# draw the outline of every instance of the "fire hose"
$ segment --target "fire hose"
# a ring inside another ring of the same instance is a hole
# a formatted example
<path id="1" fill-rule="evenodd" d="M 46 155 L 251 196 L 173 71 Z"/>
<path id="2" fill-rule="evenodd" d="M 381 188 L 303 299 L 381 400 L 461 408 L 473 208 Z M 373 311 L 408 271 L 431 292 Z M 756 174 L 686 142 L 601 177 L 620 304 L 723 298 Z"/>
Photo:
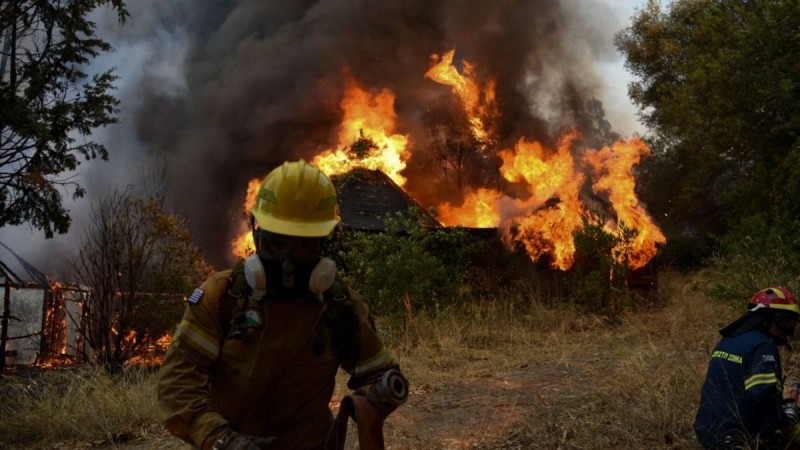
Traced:
<path id="1" fill-rule="evenodd" d="M 782 409 L 784 418 L 788 423 L 786 426 L 787 428 L 781 430 L 788 442 L 784 448 L 788 450 L 796 450 L 800 449 L 800 431 L 798 431 L 798 422 L 800 422 L 800 405 L 798 405 L 798 399 L 800 399 L 800 383 L 795 382 L 790 391 L 789 397 L 784 400 Z"/>
<path id="2" fill-rule="evenodd" d="M 783 411 L 785 416 L 794 424 L 800 422 L 800 410 L 798 407 L 798 398 L 800 398 L 800 383 L 795 382 L 792 386 L 790 393 L 789 398 L 784 401 Z"/>
<path id="3" fill-rule="evenodd" d="M 344 397 L 341 402 L 340 406 L 325 447 L 326 450 L 344 450 L 348 424 L 351 417 L 356 424 L 360 450 L 384 450 L 383 425 L 387 416 L 408 399 L 408 382 L 398 370 L 392 369 L 385 372 L 377 382 Z"/>

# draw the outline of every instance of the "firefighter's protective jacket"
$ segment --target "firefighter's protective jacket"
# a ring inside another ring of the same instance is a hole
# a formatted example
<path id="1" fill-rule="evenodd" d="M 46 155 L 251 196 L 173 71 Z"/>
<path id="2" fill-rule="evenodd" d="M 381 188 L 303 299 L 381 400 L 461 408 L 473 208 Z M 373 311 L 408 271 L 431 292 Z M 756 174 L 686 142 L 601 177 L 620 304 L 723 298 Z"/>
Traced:
<path id="1" fill-rule="evenodd" d="M 706 379 L 701 391 L 701 399 L 694 426 L 698 438 L 705 448 L 732 448 L 751 445 L 759 434 L 769 440 L 781 426 L 782 378 L 781 360 L 777 344 L 764 328 L 757 328 L 732 337 L 724 337 L 718 344 L 711 355 Z"/>
<path id="2" fill-rule="evenodd" d="M 158 389 L 159 408 L 167 429 L 173 434 L 198 447 L 217 430 L 227 426 L 245 434 L 278 438 L 275 449 L 312 449 L 324 444 L 333 419 L 329 404 L 335 385 L 335 374 L 340 366 L 351 375 L 351 383 L 396 365 L 393 358 L 376 334 L 365 303 L 356 293 L 348 290 L 352 309 L 351 332 L 344 338 L 331 323 L 341 323 L 341 310 L 333 321 L 329 303 L 310 297 L 302 301 L 275 301 L 265 297 L 242 312 L 246 317 L 247 329 L 227 329 L 223 302 L 237 301 L 227 294 L 231 282 L 231 271 L 224 271 L 211 276 L 191 297 L 159 374 Z"/>

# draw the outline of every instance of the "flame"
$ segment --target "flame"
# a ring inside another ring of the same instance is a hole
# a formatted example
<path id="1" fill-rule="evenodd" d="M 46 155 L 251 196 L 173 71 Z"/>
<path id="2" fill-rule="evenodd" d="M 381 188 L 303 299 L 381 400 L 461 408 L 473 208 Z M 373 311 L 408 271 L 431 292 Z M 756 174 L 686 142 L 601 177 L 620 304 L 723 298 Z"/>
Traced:
<path id="1" fill-rule="evenodd" d="M 498 115 L 495 97 L 495 82 L 491 79 L 482 89 L 474 79 L 474 66 L 468 62 L 464 61 L 463 75 L 452 65 L 455 49 L 440 56 L 433 54 L 431 58 L 433 64 L 424 76 L 437 82 L 451 87 L 453 91 L 460 99 L 468 116 L 472 133 L 476 140 L 485 144 L 491 143 L 493 131 L 488 124 L 492 123 Z"/>
<path id="2" fill-rule="evenodd" d="M 655 256 L 659 245 L 666 242 L 665 237 L 641 204 L 635 194 L 635 180 L 632 168 L 640 162 L 641 157 L 652 154 L 650 149 L 639 137 L 634 137 L 627 141 L 617 141 L 610 147 L 604 147 L 599 150 L 590 150 L 585 153 L 584 160 L 601 176 L 591 185 L 596 193 L 606 192 L 617 217 L 617 222 L 607 222 L 604 228 L 612 234 L 621 235 L 619 223 L 638 232 L 629 244 L 627 253 L 620 247 L 621 254 L 627 254 L 627 263 L 633 270 L 642 267 Z M 619 245 L 625 246 L 624 242 Z"/>
<path id="3" fill-rule="evenodd" d="M 165 355 L 172 341 L 173 336 L 172 332 L 168 332 L 157 339 L 153 340 L 149 340 L 139 349 L 135 355 L 128 359 L 125 363 L 127 365 L 157 365 L 162 363 Z M 136 333 L 132 331 L 125 339 L 135 339 Z"/>
<path id="4" fill-rule="evenodd" d="M 546 201 L 553 196 L 560 193 L 565 185 L 570 184 L 570 180 L 575 178 L 574 162 L 570 149 L 577 136 L 576 132 L 570 132 L 561 137 L 556 153 L 546 149 L 537 141 L 529 142 L 523 138 L 519 141 L 513 150 L 504 150 L 499 154 L 503 161 L 501 173 L 506 180 L 513 182 L 525 182 L 534 203 L 538 205 Z"/>
<path id="5" fill-rule="evenodd" d="M 340 127 L 338 148 L 327 150 L 313 158 L 312 163 L 329 176 L 347 172 L 356 167 L 380 170 L 390 177 L 398 186 L 403 186 L 407 180 L 399 173 L 405 168 L 409 155 L 406 150 L 408 143 L 407 135 L 395 134 L 397 116 L 394 110 L 395 95 L 390 89 L 384 89 L 374 96 L 359 86 L 354 80 L 350 81 L 340 105 L 344 113 L 343 121 Z"/>
<path id="6" fill-rule="evenodd" d="M 520 139 L 513 149 L 504 150 L 499 154 L 503 161 L 501 173 L 505 179 L 513 183 L 522 183 L 525 187 L 527 198 L 520 199 L 491 189 L 480 189 L 467 195 L 462 206 L 455 208 L 446 203 L 439 206 L 442 222 L 447 225 L 480 226 L 500 226 L 505 229 L 503 239 L 510 245 L 517 243 L 522 245 L 532 260 L 536 261 L 545 255 L 550 255 L 552 267 L 565 270 L 571 267 L 575 248 L 572 235 L 582 224 L 584 207 L 579 198 L 579 193 L 585 177 L 575 172 L 574 160 L 570 151 L 578 133 L 566 133 L 560 140 L 557 151 L 546 150 L 539 142 Z M 551 207 L 542 207 L 549 199 L 556 199 L 557 203 Z M 499 210 L 502 203 L 508 210 L 504 214 Z M 508 217 L 503 224 L 503 216 Z"/>
<path id="7" fill-rule="evenodd" d="M 573 265 L 575 249 L 574 235 L 592 214 L 583 201 L 596 202 L 586 197 L 590 186 L 594 193 L 607 199 L 615 219 L 605 224 L 605 231 L 622 238 L 616 253 L 632 269 L 641 267 L 654 257 L 660 244 L 666 240 L 636 197 L 633 169 L 651 151 L 639 137 L 598 149 L 583 149 L 576 146 L 579 136 L 575 131 L 566 132 L 560 137 L 555 148 L 548 148 L 540 142 L 523 137 L 513 147 L 497 151 L 493 137 L 498 116 L 494 81 L 490 80 L 482 85 L 476 81 L 474 65 L 464 61 L 462 74 L 453 65 L 455 49 L 440 55 L 432 55 L 433 64 L 424 76 L 450 87 L 460 100 L 479 148 L 502 160 L 499 172 L 507 183 L 503 190 L 476 186 L 467 191 L 460 206 L 441 201 L 436 207 L 440 221 L 446 226 L 498 227 L 507 245 L 523 247 L 533 262 L 547 256 L 553 268 L 567 270 Z M 406 179 L 401 173 L 410 157 L 408 136 L 396 134 L 395 94 L 386 88 L 372 94 L 351 77 L 340 104 L 344 117 L 338 131 L 338 147 L 326 150 L 312 159 L 312 163 L 329 175 L 344 173 L 358 167 L 382 171 L 400 186 L 405 186 Z M 233 253 L 245 258 L 255 250 L 250 233 L 245 230 L 232 243 Z M 244 209 L 252 208 L 260 180 L 251 180 Z M 627 234 L 626 230 L 636 230 L 636 235 Z"/>
<path id="8" fill-rule="evenodd" d="M 573 233 L 582 226 L 586 208 L 578 197 L 585 178 L 582 174 L 576 173 L 571 148 L 578 134 L 573 131 L 564 135 L 560 140 L 556 152 L 546 151 L 540 143 L 520 140 L 514 150 L 501 152 L 503 163 L 501 171 L 505 179 L 514 182 L 525 181 L 530 198 L 525 202 L 526 210 L 531 212 L 514 218 L 503 237 L 506 242 L 522 244 L 531 259 L 536 261 L 546 254 L 551 256 L 551 267 L 565 270 L 572 266 L 575 249 Z M 550 198 L 558 201 L 554 206 L 542 207 Z"/>
<path id="9" fill-rule="evenodd" d="M 160 348 L 165 350 L 171 345 L 173 337 L 173 333 L 169 332 L 160 337 L 157 341 L 156 339 L 156 345 Z"/>
<path id="10" fill-rule="evenodd" d="M 437 207 L 440 222 L 446 225 L 452 226 L 459 225 L 467 227 L 487 228 L 497 226 L 500 222 L 500 212 L 498 207 L 498 203 L 504 195 L 494 190 L 490 189 L 481 188 L 467 196 L 462 206 L 456 207 L 448 203 L 443 203 Z"/>
<path id="11" fill-rule="evenodd" d="M 583 219 L 590 214 L 579 196 L 587 177 L 576 170 L 573 147 L 578 135 L 575 131 L 562 136 L 555 151 L 547 149 L 539 142 L 520 139 L 513 149 L 498 152 L 503 162 L 500 172 L 507 181 L 524 186 L 524 194 L 521 198 L 490 189 L 479 189 L 468 194 L 460 208 L 444 203 L 438 206 L 442 223 L 452 226 L 489 227 L 498 226 L 504 230 L 503 239 L 509 245 L 521 244 L 531 259 L 536 261 L 547 255 L 553 268 L 567 270 L 573 265 L 575 252 L 574 233 L 583 226 Z M 638 234 L 629 242 L 620 244 L 619 253 L 626 256 L 627 264 L 634 269 L 641 267 L 656 255 L 658 244 L 664 244 L 666 239 L 636 198 L 633 167 L 639 163 L 641 157 L 650 153 L 649 147 L 639 138 L 633 138 L 628 141 L 620 141 L 599 150 L 587 150 L 582 159 L 594 169 L 595 177 L 592 186 L 595 193 L 606 193 L 615 213 L 617 222 L 609 221 L 605 226 L 606 231 L 619 237 L 623 231 L 619 224 L 637 230 Z"/>
<path id="12" fill-rule="evenodd" d="M 503 230 L 503 239 L 510 245 L 521 244 L 533 261 L 549 254 L 552 267 L 565 270 L 572 266 L 575 252 L 574 235 L 590 214 L 580 197 L 587 176 L 577 171 L 573 147 L 578 135 L 574 130 L 562 136 L 555 151 L 545 148 L 539 142 L 520 139 L 513 149 L 506 149 L 498 153 L 503 162 L 500 171 L 505 179 L 524 192 L 513 194 L 482 188 L 468 192 L 462 205 L 458 207 L 445 203 L 438 205 L 441 220 L 445 225 L 498 226 Z M 593 191 L 607 195 L 618 222 L 609 221 L 605 226 L 606 231 L 620 237 L 625 233 L 623 227 L 636 230 L 637 234 L 627 242 L 623 239 L 617 252 L 632 269 L 640 268 L 656 255 L 658 245 L 667 241 L 636 198 L 633 167 L 639 163 L 641 156 L 650 154 L 650 150 L 640 138 L 633 138 L 628 141 L 619 141 L 600 150 L 588 150 L 580 161 L 594 168 Z M 426 74 L 428 78 L 451 87 L 461 100 L 476 140 L 489 144 L 493 129 L 489 126 L 497 117 L 493 80 L 482 87 L 474 80 L 474 66 L 466 61 L 461 75 L 452 64 L 455 50 L 451 50 L 440 56 L 432 55 L 433 65 Z"/>
<path id="13" fill-rule="evenodd" d="M 238 236 L 231 241 L 231 248 L 234 255 L 240 258 L 245 258 L 255 252 L 255 246 L 252 235 L 245 222 Z M 243 214 L 246 218 L 249 217 L 250 211 L 254 205 L 262 181 L 261 177 L 249 180 L 243 207 Z"/>

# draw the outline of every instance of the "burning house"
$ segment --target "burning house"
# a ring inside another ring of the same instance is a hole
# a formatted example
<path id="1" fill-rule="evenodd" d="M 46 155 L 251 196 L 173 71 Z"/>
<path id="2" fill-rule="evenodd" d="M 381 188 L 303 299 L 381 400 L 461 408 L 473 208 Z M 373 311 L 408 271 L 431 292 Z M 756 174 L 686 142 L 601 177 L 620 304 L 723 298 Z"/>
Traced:
<path id="1" fill-rule="evenodd" d="M 363 231 L 384 231 L 386 227 L 384 220 L 387 216 L 410 218 L 415 211 L 425 227 L 432 228 L 441 228 L 442 226 L 434 216 L 405 192 L 388 176 L 379 170 L 361 169 L 355 169 L 345 174 L 334 176 L 333 182 L 336 187 L 340 207 L 339 211 L 344 229 Z"/>
<path id="2" fill-rule="evenodd" d="M 634 168 L 651 150 L 641 139 L 617 140 L 595 148 L 577 130 L 565 131 L 552 149 L 541 142 L 523 137 L 505 148 L 498 143 L 506 140 L 496 135 L 498 113 L 493 82 L 480 83 L 470 77 L 473 66 L 465 62 L 462 75 L 453 64 L 453 51 L 434 58 L 426 77 L 451 88 L 466 117 L 467 142 L 458 166 L 442 155 L 437 168 L 445 177 L 430 173 L 432 180 L 467 176 L 469 156 L 473 165 L 495 167 L 482 176 L 483 183 L 459 183 L 455 195 L 431 201 L 429 192 L 422 195 L 439 214 L 437 218 L 443 225 L 473 228 L 496 228 L 510 247 L 523 247 L 532 261 L 547 259 L 553 269 L 566 270 L 572 266 L 575 249 L 573 233 L 585 225 L 585 219 L 601 213 L 605 221 L 604 230 L 614 235 L 620 235 L 627 230 L 635 230 L 633 237 L 625 242 L 625 264 L 633 270 L 641 269 L 655 256 L 659 246 L 665 244 L 665 238 L 636 196 Z M 339 145 L 316 156 L 312 162 L 331 175 L 347 173 L 355 166 L 382 171 L 413 199 L 420 183 L 407 183 L 406 170 L 413 153 L 407 148 L 410 138 L 397 132 L 393 95 L 387 89 L 372 95 L 354 83 L 350 87 L 341 103 L 343 118 L 339 133 Z M 342 198 L 343 209 L 353 208 Z"/>
<path id="3" fill-rule="evenodd" d="M 614 48 L 613 33 L 621 27 L 606 2 L 518 1 L 284 2 L 281 7 L 253 0 L 187 7 L 188 3 L 147 3 L 154 30 L 169 26 L 157 17 L 171 17 L 167 36 L 177 36 L 163 50 L 181 64 L 150 66 L 134 89 L 130 124 L 148 153 L 168 156 L 175 194 L 198 242 L 212 266 L 230 265 L 230 247 L 220 242 L 220 229 L 232 240 L 247 228 L 236 214 L 249 179 L 259 179 L 283 161 L 304 158 L 331 176 L 358 167 L 381 171 L 425 210 L 435 209 L 443 225 L 498 229 L 508 246 L 522 245 L 533 261 L 546 261 L 559 271 L 571 267 L 572 235 L 593 207 L 581 193 L 589 191 L 613 205 L 606 229 L 617 234 L 621 224 L 639 230 L 631 265 L 641 267 L 664 239 L 635 195 L 634 166 L 651 151 L 636 137 L 620 139 L 606 119 L 605 107 L 612 111 L 607 82 L 597 68 L 619 57 Z M 617 124 L 614 130 L 629 132 L 631 123 Z M 145 34 L 140 27 L 125 33 Z"/>
<path id="4" fill-rule="evenodd" d="M 78 359 L 85 351 L 85 343 L 82 338 L 81 327 L 83 307 L 86 303 L 87 293 L 83 290 L 53 282 L 9 247 L 0 242 L 2 249 L 0 260 L 0 274 L 3 290 L 2 313 L 2 324 L 0 328 L 0 354 L 3 354 L 3 366 L 26 366 L 51 362 L 57 359 Z"/>
<path id="5" fill-rule="evenodd" d="M 522 248 L 532 262 L 547 261 L 552 269 L 566 271 L 573 265 L 575 249 L 574 234 L 590 220 L 602 220 L 604 231 L 620 238 L 622 263 L 634 271 L 646 267 L 666 240 L 636 195 L 635 166 L 650 153 L 650 148 L 638 136 L 626 140 L 583 136 L 577 128 L 564 130 L 552 145 L 524 136 L 512 141 L 498 134 L 499 107 L 494 83 L 473 78 L 474 66 L 465 61 L 461 71 L 452 64 L 454 51 L 433 57 L 425 77 L 450 89 L 460 113 L 465 119 L 460 130 L 449 129 L 430 137 L 427 151 L 438 156 L 427 163 L 429 184 L 421 181 L 418 172 L 413 183 L 407 175 L 421 169 L 411 166 L 414 154 L 411 137 L 399 131 L 394 94 L 389 90 L 370 91 L 350 77 L 341 103 L 342 121 L 338 129 L 338 145 L 318 153 L 311 161 L 324 172 L 340 180 L 341 209 L 345 224 L 357 229 L 378 229 L 381 214 L 416 205 L 437 210 L 438 215 L 429 217 L 431 223 L 479 229 L 496 229 L 509 248 Z M 239 257 L 252 251 L 249 233 L 242 233 L 235 244 Z M 250 181 L 245 211 L 251 206 L 261 178 Z"/>

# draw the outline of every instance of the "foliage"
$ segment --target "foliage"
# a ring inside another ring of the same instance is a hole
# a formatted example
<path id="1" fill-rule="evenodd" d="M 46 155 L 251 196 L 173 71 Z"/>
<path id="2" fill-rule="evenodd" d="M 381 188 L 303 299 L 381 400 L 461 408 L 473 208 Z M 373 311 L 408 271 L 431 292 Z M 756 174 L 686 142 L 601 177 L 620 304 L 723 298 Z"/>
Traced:
<path id="1" fill-rule="evenodd" d="M 85 335 L 94 355 L 94 360 L 112 371 L 117 370 L 142 347 L 165 335 L 173 328 L 183 306 L 182 295 L 208 273 L 200 251 L 194 244 L 185 219 L 168 213 L 161 198 L 151 196 L 137 197 L 126 191 L 114 191 L 98 202 L 93 209 L 91 225 L 85 231 L 81 250 L 73 265 L 78 281 L 90 290 L 89 308 L 85 318 Z"/>
<path id="2" fill-rule="evenodd" d="M 781 231 L 786 231 L 785 235 L 797 235 L 797 230 L 777 230 L 769 228 L 761 217 L 755 216 L 745 220 L 721 241 L 722 250 L 712 258 L 710 268 L 715 281 L 707 286 L 709 294 L 719 298 L 742 306 L 758 290 L 771 286 L 782 285 L 796 293 L 800 284 L 800 242 L 787 240 L 782 236 Z"/>
<path id="3" fill-rule="evenodd" d="M 0 5 L 0 130 L 0 226 L 27 223 L 44 231 L 48 238 L 55 232 L 66 233 L 71 219 L 63 206 L 60 188 L 72 189 L 74 197 L 81 197 L 85 191 L 72 177 L 59 177 L 65 172 L 77 170 L 79 156 L 88 160 L 97 157 L 108 159 L 105 146 L 87 139 L 93 129 L 116 122 L 114 116 L 118 102 L 109 92 L 116 77 L 111 70 L 90 76 L 85 71 L 85 67 L 101 52 L 111 50 L 111 45 L 95 36 L 95 25 L 86 16 L 98 7 L 109 6 L 115 9 L 121 23 L 127 16 L 123 0 L 72 0 L 68 2 L 56 2 L 44 0 L 3 1 Z"/>
<path id="4" fill-rule="evenodd" d="M 371 179 L 371 170 L 363 167 L 356 167 L 345 172 L 331 175 L 331 179 L 335 186 L 339 190 L 349 186 L 354 183 L 358 184 L 366 182 Z"/>
<path id="5" fill-rule="evenodd" d="M 353 231 L 343 235 L 341 255 L 346 267 L 346 280 L 357 290 L 369 298 L 378 313 L 395 313 L 403 311 L 403 300 L 407 294 L 415 308 L 436 310 L 444 305 L 456 302 L 464 294 L 467 287 L 466 273 L 470 258 L 480 250 L 480 245 L 472 240 L 463 228 L 435 229 L 423 226 L 420 211 L 408 216 L 385 217 L 386 231 L 381 233 Z"/>
<path id="6" fill-rule="evenodd" d="M 570 279 L 573 302 L 594 311 L 606 313 L 613 317 L 617 316 L 628 299 L 626 283 L 628 273 L 627 256 L 628 243 L 635 237 L 636 232 L 620 224 L 621 238 L 606 231 L 598 217 L 584 219 L 584 226 L 574 234 L 575 249 L 574 262 Z"/>
<path id="7" fill-rule="evenodd" d="M 648 137 L 656 156 L 642 166 L 642 194 L 654 215 L 660 218 L 671 242 L 675 236 L 694 240 L 696 246 L 709 244 L 708 235 L 724 235 L 746 217 L 759 216 L 770 226 L 786 227 L 800 218 L 797 207 L 785 208 L 796 203 L 798 183 L 790 181 L 797 167 L 800 127 L 800 72 L 796 69 L 800 54 L 800 7 L 796 0 L 675 0 L 663 11 L 658 1 L 651 0 L 616 37 L 616 45 L 626 58 L 626 65 L 635 78 L 629 89 L 630 96 L 639 109 L 640 117 L 653 133 Z"/>
<path id="8" fill-rule="evenodd" d="M 359 137 L 350 146 L 346 147 L 346 152 L 352 156 L 356 160 L 362 160 L 370 155 L 374 150 L 378 148 L 376 143 L 371 138 L 364 136 L 363 129 L 359 131 Z"/>

